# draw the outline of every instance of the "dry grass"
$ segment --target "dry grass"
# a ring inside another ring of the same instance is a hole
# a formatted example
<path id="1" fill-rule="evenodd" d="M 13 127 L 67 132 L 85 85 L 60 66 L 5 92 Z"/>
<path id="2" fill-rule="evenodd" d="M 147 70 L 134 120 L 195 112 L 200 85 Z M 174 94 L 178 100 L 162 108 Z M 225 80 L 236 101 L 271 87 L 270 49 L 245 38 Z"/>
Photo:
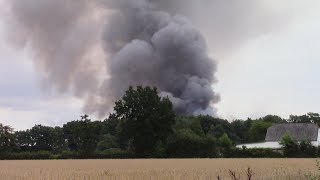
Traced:
<path id="1" fill-rule="evenodd" d="M 63 160 L 41 161 L 0 161 L 0 179 L 39 179 L 43 180 L 60 179 L 76 180 L 123 179 L 132 179 L 136 180 L 147 179 L 153 180 L 162 179 L 179 179 L 183 180 L 192 179 L 218 179 L 218 176 L 221 180 L 228 179 L 232 179 L 230 175 L 230 171 L 235 173 L 235 175 L 241 179 L 247 179 L 248 167 L 252 169 L 252 179 L 288 179 L 292 180 L 297 179 L 311 179 L 305 175 L 315 175 L 319 172 L 317 168 L 315 159 L 198 159 L 182 160 L 175 160 Z"/>

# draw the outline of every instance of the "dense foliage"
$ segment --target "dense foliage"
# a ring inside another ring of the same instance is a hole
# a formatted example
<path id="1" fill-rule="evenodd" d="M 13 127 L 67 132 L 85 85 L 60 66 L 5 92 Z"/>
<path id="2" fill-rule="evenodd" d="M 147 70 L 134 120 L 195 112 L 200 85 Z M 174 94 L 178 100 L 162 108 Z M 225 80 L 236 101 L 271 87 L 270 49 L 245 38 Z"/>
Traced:
<path id="1" fill-rule="evenodd" d="M 269 115 L 258 119 L 236 120 L 230 122 L 226 120 L 209 116 L 176 116 L 173 111 L 172 104 L 168 98 L 158 96 L 158 89 L 147 87 L 130 88 L 121 99 L 115 103 L 114 111 L 107 119 L 100 121 L 92 121 L 87 115 L 81 116 L 80 120 L 71 121 L 60 127 L 52 127 L 37 125 L 30 129 L 15 132 L 11 127 L 0 124 L 0 159 L 57 159 L 80 158 L 190 158 L 199 157 L 203 158 L 226 157 L 318 157 L 319 149 L 307 141 L 299 142 L 294 142 L 290 136 L 285 136 L 281 143 L 283 147 L 282 152 L 276 152 L 269 149 L 257 149 L 235 148 L 235 144 L 264 141 L 267 128 L 276 123 L 296 123 L 303 122 L 320 123 L 320 115 L 316 113 L 310 113 L 300 116 L 291 116 L 286 120 L 274 115 Z"/>
<path id="2" fill-rule="evenodd" d="M 113 118 L 117 119 L 119 122 L 119 133 L 123 141 L 124 139 L 138 156 L 145 157 L 150 156 L 159 150 L 163 145 L 167 143 L 168 136 L 173 133 L 173 127 L 175 120 L 175 114 L 173 110 L 173 106 L 169 98 L 162 98 L 158 96 L 157 89 L 148 87 L 144 88 L 139 86 L 134 90 L 131 86 L 121 100 L 117 101 L 114 109 L 115 113 L 110 115 Z"/>

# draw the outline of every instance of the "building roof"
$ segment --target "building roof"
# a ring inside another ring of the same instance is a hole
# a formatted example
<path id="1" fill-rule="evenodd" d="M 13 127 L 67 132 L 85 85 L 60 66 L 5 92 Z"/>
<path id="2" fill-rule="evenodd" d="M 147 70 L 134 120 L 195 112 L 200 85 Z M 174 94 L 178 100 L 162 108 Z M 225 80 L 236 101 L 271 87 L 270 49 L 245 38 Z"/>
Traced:
<path id="1" fill-rule="evenodd" d="M 290 123 L 286 124 L 276 124 L 268 128 L 266 136 L 265 141 L 270 142 L 277 142 L 281 141 L 282 137 L 287 134 L 289 134 L 295 140 L 300 141 L 304 140 L 317 141 L 318 137 L 318 129 L 319 129 L 318 125 L 311 123 Z"/>

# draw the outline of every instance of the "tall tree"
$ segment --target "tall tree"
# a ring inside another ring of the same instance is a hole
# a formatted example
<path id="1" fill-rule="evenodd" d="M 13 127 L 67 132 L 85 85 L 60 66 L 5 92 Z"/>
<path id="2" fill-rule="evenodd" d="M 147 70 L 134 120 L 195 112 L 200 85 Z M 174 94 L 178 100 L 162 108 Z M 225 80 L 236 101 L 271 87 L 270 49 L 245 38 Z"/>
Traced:
<path id="1" fill-rule="evenodd" d="M 261 120 L 265 122 L 276 123 L 287 123 L 287 121 L 283 119 L 279 116 L 275 115 L 265 115 L 267 116 L 257 119 L 260 120 Z"/>
<path id="2" fill-rule="evenodd" d="M 32 151 L 34 146 L 34 143 L 31 136 L 30 130 L 28 129 L 29 130 L 19 131 L 15 132 L 15 136 L 17 141 L 17 145 L 18 145 L 20 151 Z"/>
<path id="3" fill-rule="evenodd" d="M 320 115 L 319 113 L 315 113 L 309 112 L 311 113 L 306 113 L 308 114 L 297 116 L 299 115 L 290 115 L 288 122 L 295 123 L 315 123 L 319 125 L 320 125 Z"/>
<path id="4" fill-rule="evenodd" d="M 142 156 L 147 156 L 153 152 L 157 144 L 165 144 L 169 135 L 173 132 L 172 127 L 175 122 L 175 114 L 173 110 L 173 106 L 169 98 L 161 98 L 158 94 L 158 92 L 156 88 L 138 86 L 136 89 L 130 87 L 125 93 L 121 100 L 117 101 L 114 108 L 115 114 L 114 112 L 113 116 L 120 120 L 120 130 L 122 135 L 130 142 L 133 149 L 137 155 Z"/>
<path id="5" fill-rule="evenodd" d="M 238 139 L 233 140 L 237 143 L 245 143 L 250 141 L 249 132 L 249 131 L 251 127 L 252 121 L 253 120 L 249 119 L 245 121 L 239 120 L 232 121 L 230 124 L 233 131 L 235 133 L 238 138 Z"/>
<path id="6" fill-rule="evenodd" d="M 250 139 L 254 142 L 264 141 L 266 136 L 267 130 L 272 124 L 271 122 L 267 122 L 260 120 L 254 120 L 252 124 L 250 129 L 249 132 Z"/>
<path id="7" fill-rule="evenodd" d="M 62 128 L 58 127 L 51 127 L 40 125 L 36 125 L 29 130 L 23 131 L 19 131 L 15 133 L 18 145 L 19 146 L 21 150 L 30 151 L 55 151 L 55 152 L 63 150 L 65 146 L 65 141 L 64 141 Z"/>
<path id="8" fill-rule="evenodd" d="M 13 128 L 12 128 L 9 126 L 5 126 L 1 124 L 0 125 L 0 152 L 7 151 L 9 151 L 15 148 L 16 147 L 15 140 L 13 132 Z"/>
<path id="9" fill-rule="evenodd" d="M 98 121 L 93 122 L 89 119 L 87 115 L 83 115 L 85 116 L 81 116 L 81 120 L 80 120 L 69 122 L 63 126 L 63 130 L 64 136 L 67 142 L 69 149 L 73 151 L 77 151 L 81 153 L 83 154 L 81 155 L 87 155 L 91 153 L 96 149 L 101 133 L 102 126 L 102 122 Z"/>

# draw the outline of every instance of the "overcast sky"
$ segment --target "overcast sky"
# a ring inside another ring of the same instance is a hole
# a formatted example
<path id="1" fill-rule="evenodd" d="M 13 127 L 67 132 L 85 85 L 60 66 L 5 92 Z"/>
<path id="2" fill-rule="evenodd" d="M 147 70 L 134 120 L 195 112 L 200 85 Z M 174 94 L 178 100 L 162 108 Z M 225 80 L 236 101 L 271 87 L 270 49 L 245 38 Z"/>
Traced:
<path id="1" fill-rule="evenodd" d="M 250 117 L 254 118 L 270 114 L 279 115 L 286 118 L 291 114 L 303 114 L 309 112 L 320 112 L 320 78 L 319 74 L 320 60 L 320 10 L 320 2 L 314 0 L 306 1 L 294 1 L 286 0 L 282 1 L 270 0 L 265 0 L 264 7 L 267 12 L 268 9 L 271 20 L 276 22 L 272 27 L 259 32 L 248 35 L 244 33 L 234 34 L 241 39 L 233 48 L 220 50 L 219 44 L 225 44 L 214 41 L 210 29 L 214 25 L 204 28 L 204 32 L 210 47 L 210 53 L 218 62 L 218 83 L 212 86 L 221 94 L 221 102 L 216 105 L 220 117 L 231 120 L 239 118 L 244 119 Z M 80 115 L 83 104 L 82 100 L 67 94 L 60 95 L 44 91 L 34 70 L 32 53 L 26 48 L 20 48 L 14 47 L 8 43 L 6 32 L 7 31 L 4 12 L 7 5 L 4 0 L 0 0 L 0 123 L 10 125 L 16 129 L 31 128 L 34 124 L 55 125 L 61 125 L 66 122 L 75 119 Z M 242 21 L 249 26 L 240 31 L 248 32 L 251 27 L 255 28 L 264 22 L 251 21 L 249 17 Z M 225 28 L 238 29 L 235 23 Z M 254 12 L 249 16 L 255 16 Z M 219 38 L 222 42 L 224 37 Z"/>

